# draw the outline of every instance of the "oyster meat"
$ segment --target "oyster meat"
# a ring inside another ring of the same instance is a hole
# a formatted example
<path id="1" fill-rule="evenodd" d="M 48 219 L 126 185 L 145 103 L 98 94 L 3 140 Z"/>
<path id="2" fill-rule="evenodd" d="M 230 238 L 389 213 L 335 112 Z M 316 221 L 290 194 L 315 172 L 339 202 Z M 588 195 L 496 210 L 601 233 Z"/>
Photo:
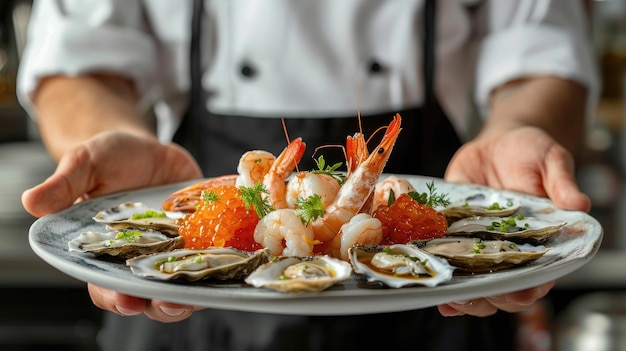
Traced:
<path id="1" fill-rule="evenodd" d="M 351 277 L 352 269 L 351 265 L 347 262 L 327 256 L 315 256 L 313 257 L 282 257 L 261 266 L 245 279 L 246 283 L 256 287 L 263 287 L 282 292 L 318 292 L 347 279 Z"/>
<path id="2" fill-rule="evenodd" d="M 349 249 L 350 260 L 354 268 L 354 272 L 364 277 L 371 282 L 379 282 L 389 287 L 398 288 L 413 285 L 421 285 L 433 287 L 452 278 L 454 268 L 446 261 L 409 244 L 398 244 L 389 246 L 356 246 Z"/>
<path id="3" fill-rule="evenodd" d="M 562 228 L 566 223 L 561 221 L 557 222 L 549 221 L 534 217 L 526 217 L 519 215 L 514 217 L 484 217 L 478 216 L 461 219 L 449 225 L 447 232 L 447 236 L 465 236 L 478 237 L 484 239 L 507 240 L 513 241 L 519 243 L 525 242 L 535 244 L 544 243 Z"/>
<path id="4" fill-rule="evenodd" d="M 473 238 L 447 238 L 432 239 L 422 249 L 430 253 L 447 259 L 449 263 L 468 272 L 481 273 L 491 272 L 510 268 L 528 263 L 541 257 L 550 250 L 542 245 L 536 246 L 529 244 L 517 244 L 513 242 L 505 240 L 485 240 Z"/>
<path id="5" fill-rule="evenodd" d="M 178 234 L 178 226 L 175 218 L 168 217 L 165 212 L 153 209 L 140 202 L 127 202 L 99 212 L 93 218 L 96 222 L 104 224 L 111 229 L 123 229 L 127 228 L 144 229 L 148 229 L 155 230 L 170 234 Z"/>
<path id="6" fill-rule="evenodd" d="M 184 246 L 183 238 L 179 236 L 169 236 L 161 232 L 149 230 L 116 230 L 103 233 L 101 232 L 91 231 L 82 233 L 77 237 L 69 241 L 68 245 L 70 251 L 91 253 L 98 256 L 105 255 L 116 257 L 123 260 L 140 255 L 157 252 L 170 251 Z"/>
<path id="7" fill-rule="evenodd" d="M 254 252 L 243 251 L 232 248 L 211 248 L 199 250 L 180 249 L 169 252 L 139 256 L 126 261 L 132 272 L 139 276 L 163 280 L 172 280 L 181 278 L 190 281 L 196 281 L 211 278 L 221 280 L 240 280 L 245 278 L 259 266 L 269 261 L 272 257 L 269 249 L 260 249 Z"/>
<path id="8" fill-rule="evenodd" d="M 487 194 L 483 193 L 474 194 L 460 201 L 456 201 L 439 211 L 447 217 L 449 222 L 462 218 L 477 216 L 487 216 L 500 217 L 512 215 L 521 208 L 521 201 L 517 198 L 513 197 L 497 192 Z"/>

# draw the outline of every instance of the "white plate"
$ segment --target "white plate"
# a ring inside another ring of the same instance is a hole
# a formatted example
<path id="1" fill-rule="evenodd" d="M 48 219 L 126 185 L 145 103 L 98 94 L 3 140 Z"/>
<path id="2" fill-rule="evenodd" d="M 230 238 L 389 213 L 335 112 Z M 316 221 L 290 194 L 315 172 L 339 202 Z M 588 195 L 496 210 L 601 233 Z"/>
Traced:
<path id="1" fill-rule="evenodd" d="M 147 298 L 154 298 L 174 302 L 223 309 L 273 313 L 315 315 L 340 315 L 390 312 L 429 307 L 448 302 L 501 294 L 535 286 L 556 279 L 574 271 L 592 259 L 600 245 L 603 233 L 601 226 L 595 219 L 583 212 L 558 210 L 549 200 L 510 192 L 505 194 L 519 197 L 522 203 L 521 213 L 551 220 L 562 220 L 568 223 L 546 246 L 554 248 L 543 257 L 526 266 L 500 272 L 469 276 L 455 276 L 451 281 L 437 287 L 408 287 L 396 289 L 374 287 L 353 278 L 320 293 L 285 294 L 238 284 L 227 285 L 205 281 L 199 283 L 165 282 L 150 280 L 133 275 L 125 264 L 97 258 L 89 254 L 68 252 L 68 241 L 85 231 L 103 229 L 102 225 L 94 222 L 91 217 L 101 210 L 129 201 L 140 201 L 158 209 L 166 196 L 190 183 L 185 183 L 116 194 L 83 202 L 58 213 L 41 218 L 32 225 L 29 234 L 30 244 L 35 253 L 55 268 L 77 279 L 130 295 Z M 438 192 L 447 193 L 453 202 L 481 192 L 491 193 L 497 190 L 478 186 L 447 183 L 439 179 L 427 177 L 406 176 L 420 192 L 427 191 L 426 182 L 434 181 Z"/>

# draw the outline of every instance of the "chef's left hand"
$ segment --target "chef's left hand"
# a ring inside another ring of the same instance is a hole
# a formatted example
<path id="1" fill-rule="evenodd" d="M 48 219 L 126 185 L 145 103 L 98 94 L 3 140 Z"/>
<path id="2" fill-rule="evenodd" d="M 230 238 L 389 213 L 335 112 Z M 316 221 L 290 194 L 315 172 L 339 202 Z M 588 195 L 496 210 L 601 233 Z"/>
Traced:
<path id="1" fill-rule="evenodd" d="M 444 178 L 450 182 L 481 184 L 499 189 L 505 189 L 549 198 L 558 207 L 569 210 L 589 211 L 591 206 L 590 198 L 579 190 L 575 178 L 574 159 L 570 152 L 558 143 L 548 134 L 540 128 L 526 126 L 513 129 L 502 133 L 480 136 L 464 145 L 455 155 L 449 165 Z M 510 312 L 519 312 L 529 309 L 535 301 L 544 297 L 554 285 L 554 281 L 533 288 L 501 295 L 454 302 L 439 306 L 440 313 L 445 316 L 463 315 L 486 316 L 494 314 L 499 310 Z"/>

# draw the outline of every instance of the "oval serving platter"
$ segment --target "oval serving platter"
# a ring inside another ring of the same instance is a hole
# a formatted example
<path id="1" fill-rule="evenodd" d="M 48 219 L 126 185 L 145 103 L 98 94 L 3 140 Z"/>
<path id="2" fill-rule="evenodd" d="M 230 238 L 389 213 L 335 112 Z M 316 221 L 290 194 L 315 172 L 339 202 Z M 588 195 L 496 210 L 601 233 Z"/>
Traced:
<path id="1" fill-rule="evenodd" d="M 354 277 L 319 293 L 282 293 L 238 283 L 225 283 L 206 281 L 187 283 L 150 280 L 134 275 L 124 263 L 115 262 L 87 254 L 68 251 L 68 242 L 83 232 L 102 230 L 102 226 L 91 219 L 97 212 L 124 202 L 140 202 L 159 208 L 162 202 L 169 194 L 193 182 L 182 183 L 114 194 L 82 202 L 60 212 L 39 219 L 30 227 L 29 240 L 33 251 L 51 266 L 74 278 L 126 294 L 146 298 L 154 298 L 179 303 L 222 309 L 256 312 L 313 315 L 340 315 L 390 312 L 416 309 L 434 306 L 448 302 L 501 294 L 536 286 L 559 278 L 572 272 L 586 264 L 596 254 L 602 240 L 603 232 L 601 225 L 585 212 L 560 210 L 547 199 L 510 192 L 501 191 L 482 186 L 450 183 L 437 178 L 402 175 L 408 179 L 418 191 L 424 191 L 427 182 L 433 182 L 440 193 L 448 193 L 450 201 L 459 201 L 480 193 L 500 193 L 520 199 L 522 206 L 517 213 L 568 223 L 544 246 L 551 247 L 550 251 L 539 259 L 527 265 L 499 272 L 471 275 L 456 275 L 445 284 L 434 287 L 415 286 L 394 289 L 364 282 Z"/>

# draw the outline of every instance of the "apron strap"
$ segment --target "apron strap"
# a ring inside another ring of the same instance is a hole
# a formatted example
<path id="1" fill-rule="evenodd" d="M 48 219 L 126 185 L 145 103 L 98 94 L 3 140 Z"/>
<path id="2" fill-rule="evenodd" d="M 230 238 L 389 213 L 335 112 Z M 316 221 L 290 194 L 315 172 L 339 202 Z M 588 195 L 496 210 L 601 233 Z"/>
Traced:
<path id="1" fill-rule="evenodd" d="M 241 153 L 251 149 L 262 149 L 277 154 L 282 150 L 284 137 L 277 119 L 267 119 L 244 116 L 218 115 L 207 110 L 204 98 L 205 94 L 201 84 L 202 76 L 200 41 L 204 0 L 194 0 L 190 52 L 190 73 L 191 89 L 189 107 L 173 140 L 188 149 L 203 169 L 205 176 L 213 176 L 233 172 Z M 387 125 L 395 112 L 400 112 L 403 117 L 403 135 L 398 139 L 392 155 L 385 169 L 386 172 L 414 174 L 442 177 L 448 162 L 460 145 L 459 139 L 437 99 L 434 87 L 435 74 L 436 20 L 436 0 L 425 0 L 423 16 L 423 54 L 424 100 L 422 107 L 373 115 L 362 116 L 363 131 L 368 135 L 381 126 Z M 302 116 L 285 120 L 291 136 L 301 136 L 310 146 L 344 144 L 347 135 L 351 135 L 359 128 L 355 116 L 341 118 L 316 118 Z M 313 169 L 313 161 L 305 156 L 301 162 L 301 169 Z M 329 161 L 331 149 L 326 149 L 324 153 L 325 158 Z M 345 162 L 340 154 L 333 162 Z"/>

